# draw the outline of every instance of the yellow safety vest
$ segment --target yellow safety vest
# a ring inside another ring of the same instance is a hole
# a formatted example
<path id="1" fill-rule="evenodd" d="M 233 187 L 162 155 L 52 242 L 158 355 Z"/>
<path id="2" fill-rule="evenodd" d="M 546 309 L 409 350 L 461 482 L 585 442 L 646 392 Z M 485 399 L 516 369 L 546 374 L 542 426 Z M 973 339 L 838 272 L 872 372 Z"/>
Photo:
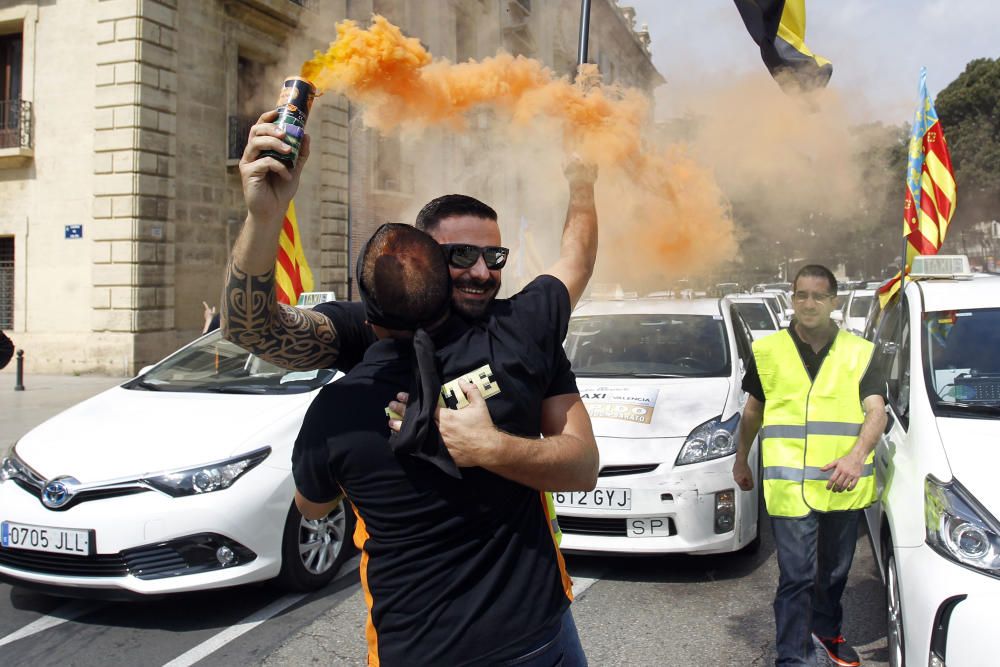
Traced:
<path id="1" fill-rule="evenodd" d="M 557 546 L 561 546 L 562 535 L 557 516 L 552 493 L 550 492 L 544 492 L 545 511 Z"/>
<path id="2" fill-rule="evenodd" d="M 876 501 L 876 490 L 872 452 L 866 459 L 861 477 L 853 490 L 836 493 L 826 487 L 832 471 L 822 472 L 822 467 L 849 452 L 856 443 L 864 418 L 860 394 L 860 382 L 870 363 L 874 347 L 871 342 L 844 331 L 839 331 L 814 380 L 810 378 L 791 335 L 785 330 L 753 342 L 753 351 L 765 398 L 761 435 L 762 475 L 766 509 L 771 516 L 801 517 L 813 510 L 823 512 L 863 509 Z"/>

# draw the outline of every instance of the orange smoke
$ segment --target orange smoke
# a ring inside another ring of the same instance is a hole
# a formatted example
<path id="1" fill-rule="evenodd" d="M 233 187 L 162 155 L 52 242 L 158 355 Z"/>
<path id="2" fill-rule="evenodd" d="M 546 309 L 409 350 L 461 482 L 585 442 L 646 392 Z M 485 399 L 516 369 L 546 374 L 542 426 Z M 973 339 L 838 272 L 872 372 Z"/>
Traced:
<path id="1" fill-rule="evenodd" d="M 416 38 L 405 37 L 399 28 L 377 15 L 367 30 L 348 20 L 337 24 L 337 38 L 327 50 L 304 64 L 300 74 L 322 90 L 333 90 L 362 105 L 365 124 L 382 132 L 443 126 L 459 133 L 466 128 L 466 114 L 476 108 L 489 108 L 514 131 L 544 120 L 558 122 L 563 150 L 600 166 L 599 202 L 614 198 L 614 217 L 599 209 L 602 222 L 602 242 L 611 241 L 608 231 L 616 237 L 611 246 L 632 259 L 649 259 L 649 264 L 704 268 L 733 256 L 732 224 L 721 195 L 711 176 L 676 149 L 660 150 L 644 145 L 643 130 L 649 122 L 649 96 L 638 90 L 600 84 L 595 66 L 585 66 L 576 83 L 559 77 L 538 61 L 501 52 L 493 57 L 458 64 L 433 59 Z"/>

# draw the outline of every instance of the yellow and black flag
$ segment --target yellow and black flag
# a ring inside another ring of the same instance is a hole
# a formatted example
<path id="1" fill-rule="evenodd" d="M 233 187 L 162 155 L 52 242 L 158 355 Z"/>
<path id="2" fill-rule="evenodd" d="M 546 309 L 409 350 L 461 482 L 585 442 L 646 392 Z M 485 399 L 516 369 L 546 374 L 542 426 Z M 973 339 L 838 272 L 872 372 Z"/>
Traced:
<path id="1" fill-rule="evenodd" d="M 832 64 L 827 60 L 811 52 L 805 43 L 806 18 L 805 13 L 805 0 L 734 0 L 750 35 L 759 46 L 763 62 L 777 82 L 787 91 L 791 88 L 806 90 L 823 87 L 827 84 L 832 74 Z"/>

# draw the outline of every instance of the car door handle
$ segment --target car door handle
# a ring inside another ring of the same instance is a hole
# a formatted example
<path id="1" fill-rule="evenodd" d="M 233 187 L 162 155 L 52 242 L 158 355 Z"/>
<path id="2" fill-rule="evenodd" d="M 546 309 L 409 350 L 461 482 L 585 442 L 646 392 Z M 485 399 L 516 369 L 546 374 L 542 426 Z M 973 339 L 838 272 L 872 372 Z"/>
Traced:
<path id="1" fill-rule="evenodd" d="M 887 418 L 886 423 L 884 430 L 884 434 L 887 435 L 889 434 L 895 424 L 895 419 L 891 412 L 887 410 L 886 415 Z"/>

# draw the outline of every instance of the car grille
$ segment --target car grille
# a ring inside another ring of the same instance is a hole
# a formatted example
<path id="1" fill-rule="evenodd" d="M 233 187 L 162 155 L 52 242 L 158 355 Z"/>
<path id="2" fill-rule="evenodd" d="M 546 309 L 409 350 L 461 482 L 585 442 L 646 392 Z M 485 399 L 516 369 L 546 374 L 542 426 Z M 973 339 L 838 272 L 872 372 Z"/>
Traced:
<path id="1" fill-rule="evenodd" d="M 0 565 L 37 573 L 67 576 L 110 577 L 123 576 L 127 574 L 127 564 L 121 554 L 99 555 L 83 557 L 16 549 L 0 549 Z"/>
<path id="2" fill-rule="evenodd" d="M 34 573 L 67 576 L 94 577 L 120 577 L 130 574 L 140 579 L 153 579 L 208 571 L 219 567 L 214 557 L 215 549 L 223 545 L 232 549 L 238 557 L 234 564 L 244 564 L 257 558 L 255 553 L 236 542 L 213 534 L 201 534 L 168 542 L 130 549 L 114 554 L 100 554 L 82 557 L 18 549 L 0 549 L 0 565 Z"/>
<path id="3" fill-rule="evenodd" d="M 560 515 L 557 520 L 563 533 L 570 534 L 592 535 L 622 537 L 627 536 L 626 518 L 604 518 L 565 516 Z M 673 519 L 667 518 L 670 536 L 677 534 L 676 528 Z"/>
<path id="4" fill-rule="evenodd" d="M 606 466 L 600 469 L 597 477 L 609 477 L 627 475 L 640 474 L 654 471 L 660 464 L 641 464 L 637 465 Z"/>
<path id="5" fill-rule="evenodd" d="M 83 502 L 125 496 L 149 491 L 151 489 L 136 486 L 130 487 L 102 488 L 89 489 L 78 492 L 69 502 L 58 508 L 46 508 L 52 511 L 65 511 Z M 43 486 L 20 478 L 12 480 L 22 489 L 32 495 L 41 502 L 40 496 Z"/>

